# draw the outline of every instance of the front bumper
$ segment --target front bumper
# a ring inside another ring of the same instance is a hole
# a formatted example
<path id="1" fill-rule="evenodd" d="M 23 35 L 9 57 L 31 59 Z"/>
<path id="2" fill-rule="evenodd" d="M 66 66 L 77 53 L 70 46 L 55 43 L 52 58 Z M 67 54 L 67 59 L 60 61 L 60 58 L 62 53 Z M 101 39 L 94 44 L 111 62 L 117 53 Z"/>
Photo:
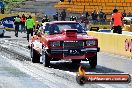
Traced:
<path id="1" fill-rule="evenodd" d="M 100 48 L 87 48 L 83 49 L 77 49 L 80 50 L 80 54 L 81 54 L 84 53 L 82 54 L 91 53 L 95 53 L 100 51 Z M 67 53 L 70 52 L 68 51 L 72 49 L 51 49 L 49 50 L 50 52 L 50 54 L 56 54 Z M 76 50 L 75 48 L 74 50 Z"/>
<path id="2" fill-rule="evenodd" d="M 84 49 L 47 49 L 47 52 L 51 58 L 55 58 L 68 59 L 81 59 L 81 60 L 95 56 L 97 53 L 98 52 L 100 51 L 100 48 L 86 48 Z M 69 51 L 72 50 L 73 50 L 73 52 Z M 80 51 L 77 51 L 78 50 Z"/>

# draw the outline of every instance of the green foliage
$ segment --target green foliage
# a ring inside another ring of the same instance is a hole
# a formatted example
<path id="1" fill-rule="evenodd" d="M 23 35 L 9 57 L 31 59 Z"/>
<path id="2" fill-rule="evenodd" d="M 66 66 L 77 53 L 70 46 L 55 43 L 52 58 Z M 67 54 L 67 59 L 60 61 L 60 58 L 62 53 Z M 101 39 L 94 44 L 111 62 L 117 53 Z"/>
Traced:
<path id="1" fill-rule="evenodd" d="M 5 5 L 6 4 L 9 4 L 10 2 L 10 0 L 4 0 Z"/>
<path id="2" fill-rule="evenodd" d="M 27 1 L 25 0 L 3 0 L 5 4 L 5 13 L 9 13 L 12 8 L 16 8 L 14 7 L 20 4 L 17 3 L 22 3 L 23 1 Z"/>
<path id="3" fill-rule="evenodd" d="M 106 25 L 105 27 L 104 25 L 103 29 L 107 29 Z"/>
<path id="4" fill-rule="evenodd" d="M 4 1 L 6 4 L 16 2 L 22 2 L 27 0 L 4 0 Z"/>

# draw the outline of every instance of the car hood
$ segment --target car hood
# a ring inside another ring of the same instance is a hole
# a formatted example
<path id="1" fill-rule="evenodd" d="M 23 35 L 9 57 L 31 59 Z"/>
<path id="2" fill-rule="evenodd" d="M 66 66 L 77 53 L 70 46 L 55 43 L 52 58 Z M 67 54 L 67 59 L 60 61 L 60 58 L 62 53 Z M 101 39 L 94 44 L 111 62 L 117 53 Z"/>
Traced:
<path id="1" fill-rule="evenodd" d="M 87 35 L 88 34 L 77 34 L 77 37 L 66 37 L 65 35 L 61 34 L 57 34 L 53 35 L 48 35 L 44 37 L 48 40 L 46 41 L 53 41 L 57 40 L 61 41 L 66 40 L 84 40 L 93 39 L 97 39 L 95 37 Z"/>

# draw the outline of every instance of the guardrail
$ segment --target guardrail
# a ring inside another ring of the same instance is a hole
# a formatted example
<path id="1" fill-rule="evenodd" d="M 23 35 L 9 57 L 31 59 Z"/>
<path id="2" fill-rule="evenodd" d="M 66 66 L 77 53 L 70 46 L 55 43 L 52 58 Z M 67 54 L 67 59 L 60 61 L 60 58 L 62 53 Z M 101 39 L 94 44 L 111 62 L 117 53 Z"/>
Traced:
<path id="1" fill-rule="evenodd" d="M 119 34 L 109 33 L 105 33 L 97 32 L 89 31 L 87 32 L 89 36 L 90 35 L 97 37 L 95 38 L 98 38 L 99 46 L 101 51 L 106 52 L 107 52 L 120 55 L 128 57 L 131 57 L 132 59 L 132 36 L 131 35 Z"/>

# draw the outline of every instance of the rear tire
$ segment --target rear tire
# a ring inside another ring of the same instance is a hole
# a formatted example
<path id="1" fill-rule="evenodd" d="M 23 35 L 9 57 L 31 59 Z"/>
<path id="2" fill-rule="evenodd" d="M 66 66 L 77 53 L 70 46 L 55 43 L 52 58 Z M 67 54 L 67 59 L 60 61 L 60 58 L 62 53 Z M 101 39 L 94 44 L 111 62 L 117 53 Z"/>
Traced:
<path id="1" fill-rule="evenodd" d="M 40 63 L 40 54 L 38 54 L 36 50 L 32 49 L 31 52 L 31 56 L 33 64 L 34 63 Z"/>
<path id="2" fill-rule="evenodd" d="M 92 68 L 96 68 L 97 62 L 97 53 L 95 56 L 89 59 L 89 63 L 91 67 Z"/>
<path id="3" fill-rule="evenodd" d="M 42 55 L 43 63 L 45 67 L 49 67 L 50 65 L 50 61 L 51 59 L 46 52 L 47 51 L 42 51 Z"/>
<path id="4" fill-rule="evenodd" d="M 33 56 L 33 51 L 32 53 L 33 50 L 31 45 L 30 51 L 30 55 L 31 59 Z"/>
<path id="5" fill-rule="evenodd" d="M 4 37 L 4 33 L 3 32 L 0 36 L 0 37 Z"/>

